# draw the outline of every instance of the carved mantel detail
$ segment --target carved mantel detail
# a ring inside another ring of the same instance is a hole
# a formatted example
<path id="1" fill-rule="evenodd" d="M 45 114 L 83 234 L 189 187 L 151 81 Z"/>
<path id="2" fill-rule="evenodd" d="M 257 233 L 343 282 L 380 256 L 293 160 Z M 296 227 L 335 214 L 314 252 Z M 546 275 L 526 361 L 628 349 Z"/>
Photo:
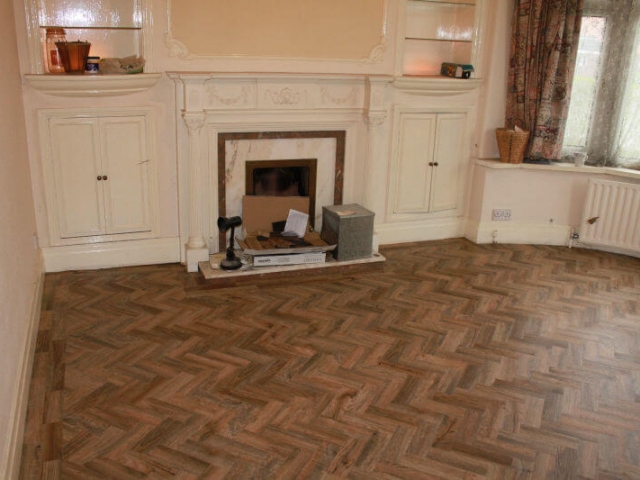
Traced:
<path id="1" fill-rule="evenodd" d="M 325 86 L 320 88 L 321 101 L 323 105 L 347 106 L 352 107 L 356 107 L 358 99 L 358 91 L 356 87 L 351 88 L 347 95 L 338 95 L 332 91 L 329 87 Z"/>
<path id="2" fill-rule="evenodd" d="M 380 111 L 378 112 L 369 112 L 365 117 L 365 119 L 370 128 L 378 128 L 383 127 L 388 116 L 386 111 Z"/>
<path id="3" fill-rule="evenodd" d="M 223 93 L 218 86 L 212 83 L 206 83 L 205 88 L 207 92 L 209 101 L 214 107 L 220 106 L 229 107 L 237 107 L 241 108 L 250 106 L 250 100 L 255 94 L 255 87 L 247 85 L 242 86 L 237 94 L 229 94 L 228 90 Z"/>
<path id="4" fill-rule="evenodd" d="M 201 113 L 188 113 L 184 112 L 182 116 L 186 126 L 187 126 L 189 137 L 198 136 L 204 124 L 205 120 L 205 115 Z"/>
<path id="5" fill-rule="evenodd" d="M 296 106 L 301 104 L 305 104 L 309 96 L 308 90 L 304 89 L 289 87 L 285 87 L 278 90 L 267 89 L 264 93 L 264 100 L 276 106 Z"/>

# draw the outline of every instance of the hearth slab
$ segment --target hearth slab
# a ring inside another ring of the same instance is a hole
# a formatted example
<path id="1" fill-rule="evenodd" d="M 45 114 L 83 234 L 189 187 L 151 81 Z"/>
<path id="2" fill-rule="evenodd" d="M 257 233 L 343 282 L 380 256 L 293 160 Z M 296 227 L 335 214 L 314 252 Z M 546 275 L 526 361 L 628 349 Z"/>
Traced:
<path id="1" fill-rule="evenodd" d="M 262 267 L 243 266 L 241 270 L 231 271 L 225 271 L 219 268 L 219 263 L 224 257 L 224 253 L 211 255 L 210 261 L 199 262 L 199 270 L 209 287 L 220 288 L 242 286 L 254 284 L 277 283 L 287 283 L 291 281 L 299 282 L 311 278 L 317 279 L 324 275 L 347 274 L 381 271 L 386 260 L 384 256 L 374 252 L 373 257 L 340 262 L 333 259 L 321 264 Z"/>

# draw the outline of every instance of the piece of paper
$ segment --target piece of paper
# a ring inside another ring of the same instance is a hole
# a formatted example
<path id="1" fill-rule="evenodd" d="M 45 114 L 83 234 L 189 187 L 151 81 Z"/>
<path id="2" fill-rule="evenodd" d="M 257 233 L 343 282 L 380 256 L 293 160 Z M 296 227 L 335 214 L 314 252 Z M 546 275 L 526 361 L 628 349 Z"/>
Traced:
<path id="1" fill-rule="evenodd" d="M 290 209 L 284 230 L 283 235 L 290 232 L 296 235 L 301 238 L 304 238 L 306 232 L 309 215 L 292 209 Z"/>

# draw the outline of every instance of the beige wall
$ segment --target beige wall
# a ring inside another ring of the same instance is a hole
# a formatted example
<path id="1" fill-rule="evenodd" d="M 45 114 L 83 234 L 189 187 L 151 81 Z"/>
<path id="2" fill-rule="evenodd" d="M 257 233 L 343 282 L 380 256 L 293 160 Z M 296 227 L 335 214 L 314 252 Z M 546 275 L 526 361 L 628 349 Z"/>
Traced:
<path id="1" fill-rule="evenodd" d="M 274 0 L 267 2 L 255 0 L 171 0 L 148 0 L 153 12 L 149 40 L 146 48 L 152 51 L 152 68 L 157 71 L 273 72 L 363 74 L 394 74 L 395 56 L 398 13 L 404 0 Z M 167 13 L 169 6 L 171 18 Z"/>
<path id="2" fill-rule="evenodd" d="M 29 320 L 34 299 L 35 283 L 39 277 L 39 253 L 34 249 L 32 236 L 36 229 L 31 187 L 24 120 L 14 22 L 14 13 L 11 1 L 0 2 L 0 42 L 3 47 L 2 61 L 0 65 L 0 145 L 0 236 L 0 350 L 1 354 L 0 395 L 0 478 L 11 478 L 5 469 L 9 466 L 13 418 L 16 414 L 16 405 L 20 397 L 20 373 L 23 367 L 23 356 L 27 342 Z"/>
<path id="3" fill-rule="evenodd" d="M 368 57 L 375 46 L 379 44 L 383 33 L 384 11 L 384 0 L 277 0 L 269 2 L 257 2 L 253 0 L 182 0 L 171 2 L 171 26 L 174 37 L 185 44 L 191 53 L 198 55 L 235 55 L 295 58 L 359 59 Z"/>

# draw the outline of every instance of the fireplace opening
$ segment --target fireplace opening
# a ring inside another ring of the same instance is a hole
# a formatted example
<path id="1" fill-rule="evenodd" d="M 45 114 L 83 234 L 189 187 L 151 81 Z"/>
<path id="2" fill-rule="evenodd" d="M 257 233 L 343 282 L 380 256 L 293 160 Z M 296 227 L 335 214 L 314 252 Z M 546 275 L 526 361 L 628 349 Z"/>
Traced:
<path id="1" fill-rule="evenodd" d="M 217 138 L 218 155 L 217 160 L 217 181 L 218 203 L 217 216 L 211 218 L 214 231 L 215 219 L 231 215 L 241 215 L 241 208 L 237 208 L 241 201 L 236 195 L 242 196 L 242 184 L 238 185 L 238 191 L 232 189 L 226 184 L 240 178 L 239 172 L 245 168 L 246 161 L 241 158 L 232 160 L 228 150 L 233 144 L 258 141 L 298 141 L 319 140 L 322 144 L 326 140 L 333 141 L 335 145 L 334 160 L 329 164 L 325 157 L 318 157 L 317 161 L 320 169 L 316 191 L 312 194 L 310 185 L 309 197 L 314 213 L 310 218 L 311 223 L 316 229 L 321 218 L 317 218 L 315 214 L 316 207 L 318 200 L 324 205 L 342 205 L 343 195 L 346 148 L 346 130 L 328 130 L 306 131 L 265 131 L 243 132 L 219 132 Z M 227 245 L 226 233 L 218 232 L 218 250 L 223 252 Z M 326 184 L 327 167 L 332 177 L 333 186 Z M 246 195 L 253 191 L 253 186 L 244 189 Z M 245 179 L 254 177 L 247 175 L 245 170 Z M 234 167 L 240 171 L 233 173 Z M 233 201 L 233 205 L 228 205 L 228 201 Z M 301 152 L 301 156 L 308 155 Z M 316 155 L 309 152 L 309 156 Z"/>
<path id="2" fill-rule="evenodd" d="M 309 197 L 309 219 L 311 226 L 315 228 L 315 203 L 316 193 L 317 159 L 296 159 L 292 160 L 276 160 L 246 161 L 245 166 L 245 195 L 277 196 L 281 197 L 290 196 L 300 196 Z"/>

